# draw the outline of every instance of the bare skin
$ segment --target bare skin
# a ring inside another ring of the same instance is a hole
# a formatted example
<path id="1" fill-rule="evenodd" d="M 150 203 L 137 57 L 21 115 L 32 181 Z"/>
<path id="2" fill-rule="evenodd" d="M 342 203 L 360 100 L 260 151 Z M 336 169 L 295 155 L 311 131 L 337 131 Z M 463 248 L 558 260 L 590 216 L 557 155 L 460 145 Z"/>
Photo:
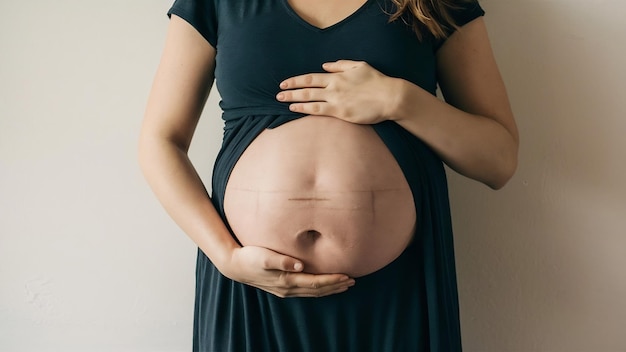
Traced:
<path id="1" fill-rule="evenodd" d="M 252 246 L 241 247 L 235 241 L 215 209 L 200 178 L 189 159 L 187 152 L 196 126 L 214 79 L 215 51 L 195 29 L 179 17 L 173 16 L 169 28 L 164 51 L 149 98 L 139 141 L 139 161 L 143 172 L 149 184 L 169 215 L 212 261 L 220 272 L 231 279 L 262 289 L 279 297 L 318 297 L 343 292 L 355 283 L 345 274 L 325 274 L 315 275 L 301 272 L 303 268 L 302 262 L 296 258 L 290 257 L 262 247 Z"/>
<path id="2" fill-rule="evenodd" d="M 323 115 L 358 124 L 369 124 L 388 119 L 394 120 L 433 148 L 451 168 L 462 174 L 496 188 L 502 187 L 511 177 L 516 167 L 518 140 L 517 131 L 503 84 L 493 57 L 483 20 L 476 19 L 452 35 L 438 52 L 437 61 L 440 84 L 447 103 L 440 101 L 418 87 L 400 79 L 387 77 L 363 63 L 344 61 L 325 64 L 328 74 L 307 75 L 291 78 L 281 84 L 282 91 L 276 99 L 293 103 L 292 110 L 311 115 Z M 139 161 L 145 176 L 157 197 L 171 217 L 211 260 L 222 274 L 232 279 L 258 288 L 280 297 L 316 297 L 344 292 L 355 281 L 345 274 L 312 274 L 303 272 L 303 260 L 258 246 L 240 246 L 233 238 L 214 208 L 204 187 L 187 155 L 187 151 L 214 78 L 215 50 L 195 29 L 182 19 L 172 16 L 164 51 L 149 98 L 139 141 Z M 320 28 L 329 26 L 350 14 L 364 2 L 327 0 L 316 2 L 297 0 L 292 7 Z"/>
<path id="3" fill-rule="evenodd" d="M 242 244 L 264 247 L 303 260 L 305 273 L 345 273 L 352 277 L 359 277 L 378 270 L 400 255 L 412 238 L 416 217 L 412 194 L 399 166 L 384 144 L 370 126 L 352 124 L 332 117 L 308 116 L 264 132 L 252 142 L 232 170 L 226 190 L 225 211 L 229 224 Z"/>
<path id="4" fill-rule="evenodd" d="M 324 63 L 323 67 L 328 73 L 307 74 L 287 79 L 279 85 L 284 90 L 276 96 L 279 101 L 292 102 L 290 109 L 299 113 L 332 116 L 348 122 L 360 124 L 372 124 L 387 120 L 394 121 L 429 145 L 451 168 L 461 174 L 485 184 L 494 189 L 502 188 L 513 175 L 517 166 L 519 135 L 504 84 L 494 59 L 483 18 L 478 18 L 464 26 L 452 35 L 437 52 L 437 67 L 440 86 L 446 100 L 442 101 L 415 85 L 405 80 L 386 76 L 364 62 L 346 60 Z"/>

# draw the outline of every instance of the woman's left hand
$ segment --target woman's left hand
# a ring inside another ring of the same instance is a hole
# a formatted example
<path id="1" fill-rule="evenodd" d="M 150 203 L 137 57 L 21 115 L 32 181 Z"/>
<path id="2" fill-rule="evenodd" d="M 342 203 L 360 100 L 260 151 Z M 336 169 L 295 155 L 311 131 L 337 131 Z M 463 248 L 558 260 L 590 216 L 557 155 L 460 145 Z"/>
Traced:
<path id="1" fill-rule="evenodd" d="M 365 62 L 345 60 L 340 60 L 335 62 L 324 63 L 322 68 L 329 73 L 314 73 L 291 77 L 280 83 L 281 92 L 277 93 L 277 100 L 284 102 L 290 102 L 290 111 L 311 115 L 321 115 L 335 117 L 351 123 L 364 124 L 373 124 L 391 119 L 390 112 L 398 96 L 396 80 L 381 73 Z"/>

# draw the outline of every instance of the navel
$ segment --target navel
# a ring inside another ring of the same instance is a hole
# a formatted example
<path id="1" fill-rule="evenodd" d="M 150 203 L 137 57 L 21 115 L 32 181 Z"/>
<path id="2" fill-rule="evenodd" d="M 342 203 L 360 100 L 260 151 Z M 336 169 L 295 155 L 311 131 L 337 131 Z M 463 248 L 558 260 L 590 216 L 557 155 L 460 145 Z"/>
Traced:
<path id="1" fill-rule="evenodd" d="M 318 231 L 313 229 L 308 229 L 298 233 L 296 236 L 296 242 L 300 245 L 307 247 L 313 244 L 320 238 L 322 234 Z"/>

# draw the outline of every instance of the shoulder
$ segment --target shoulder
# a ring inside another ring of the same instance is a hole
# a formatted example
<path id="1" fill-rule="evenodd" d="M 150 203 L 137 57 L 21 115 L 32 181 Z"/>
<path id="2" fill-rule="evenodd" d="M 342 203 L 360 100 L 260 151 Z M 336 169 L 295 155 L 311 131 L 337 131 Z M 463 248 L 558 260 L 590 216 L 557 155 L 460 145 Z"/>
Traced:
<path id="1" fill-rule="evenodd" d="M 173 14 L 183 19 L 196 29 L 213 47 L 217 47 L 218 9 L 220 0 L 176 0 L 167 13 L 170 18 Z"/>
<path id="2" fill-rule="evenodd" d="M 440 87 L 446 101 L 457 108 L 470 113 L 492 118 L 507 128 L 513 135 L 517 134 L 513 116 L 504 84 L 495 59 L 484 20 L 480 18 L 475 18 L 455 32 L 450 36 L 437 52 L 437 74 Z"/>
<path id="3" fill-rule="evenodd" d="M 450 6 L 450 10 L 449 12 L 452 18 L 455 22 L 457 26 L 462 26 L 466 24 L 479 17 L 483 16 L 485 12 L 477 0 L 458 0 L 453 2 Z"/>
<path id="4" fill-rule="evenodd" d="M 447 40 L 453 34 L 462 27 L 476 19 L 485 15 L 485 12 L 477 0 L 458 0 L 454 1 L 449 1 L 444 3 L 450 20 L 452 21 L 453 25 L 447 26 L 446 32 L 447 37 L 436 42 L 436 49 L 439 49 Z"/>

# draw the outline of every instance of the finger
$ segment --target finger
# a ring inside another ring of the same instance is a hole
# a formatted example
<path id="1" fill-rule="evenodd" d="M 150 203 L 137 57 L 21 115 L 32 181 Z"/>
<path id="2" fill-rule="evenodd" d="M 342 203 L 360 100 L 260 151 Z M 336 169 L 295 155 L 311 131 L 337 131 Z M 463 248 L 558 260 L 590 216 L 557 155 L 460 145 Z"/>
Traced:
<path id="1" fill-rule="evenodd" d="M 302 287 L 296 287 L 289 289 L 282 293 L 286 297 L 321 297 L 339 293 L 344 292 L 352 287 L 355 283 L 353 279 L 352 279 L 338 283 L 331 285 L 324 286 L 316 288 Z"/>
<path id="2" fill-rule="evenodd" d="M 338 293 L 345 291 L 355 284 L 355 280 L 344 274 L 323 274 L 319 275 L 304 273 L 299 273 L 281 272 L 279 274 L 278 281 L 271 285 L 250 283 L 253 286 L 282 298 L 287 297 L 320 297 Z"/>
<path id="3" fill-rule="evenodd" d="M 270 287 L 255 285 L 250 285 L 270 293 L 278 297 L 283 298 L 303 297 L 306 298 L 317 298 L 345 292 L 351 287 L 346 285 L 330 288 L 326 287 L 322 289 L 315 290 L 302 288 L 284 289 L 277 289 L 274 287 Z"/>
<path id="4" fill-rule="evenodd" d="M 309 88 L 323 88 L 327 86 L 329 78 L 327 73 L 312 73 L 310 74 L 300 75 L 289 78 L 283 81 L 279 85 L 281 89 Z"/>
<path id="5" fill-rule="evenodd" d="M 332 62 L 327 62 L 322 65 L 322 67 L 325 71 L 333 73 L 346 71 L 360 66 L 361 65 L 366 64 L 362 61 L 344 60 L 340 60 Z"/>
<path id="6" fill-rule="evenodd" d="M 313 291 L 301 289 L 298 289 L 286 292 L 281 293 L 282 298 L 292 298 L 296 297 L 309 298 L 318 298 L 332 295 L 341 293 L 347 291 L 350 287 L 345 286 L 340 288 L 331 290 L 321 290 Z"/>
<path id="7" fill-rule="evenodd" d="M 262 268 L 266 270 L 276 270 L 284 272 L 299 272 L 303 270 L 303 263 L 297 259 L 287 256 L 276 253 L 269 256 L 265 258 Z"/>
<path id="8" fill-rule="evenodd" d="M 334 116 L 333 113 L 334 110 L 330 104 L 326 102 L 306 102 L 304 103 L 298 103 L 290 104 L 289 109 L 291 111 L 309 115 Z"/>
<path id="9" fill-rule="evenodd" d="M 283 279 L 284 283 L 289 287 L 294 287 L 312 290 L 317 290 L 325 287 L 329 287 L 345 285 L 352 283 L 353 284 L 355 280 L 344 274 L 320 274 L 298 273 L 285 273 Z"/>
<path id="10" fill-rule="evenodd" d="M 308 88 L 304 89 L 299 89 L 279 92 L 276 97 L 278 101 L 287 102 L 303 102 L 324 101 L 325 92 L 323 88 Z"/>

